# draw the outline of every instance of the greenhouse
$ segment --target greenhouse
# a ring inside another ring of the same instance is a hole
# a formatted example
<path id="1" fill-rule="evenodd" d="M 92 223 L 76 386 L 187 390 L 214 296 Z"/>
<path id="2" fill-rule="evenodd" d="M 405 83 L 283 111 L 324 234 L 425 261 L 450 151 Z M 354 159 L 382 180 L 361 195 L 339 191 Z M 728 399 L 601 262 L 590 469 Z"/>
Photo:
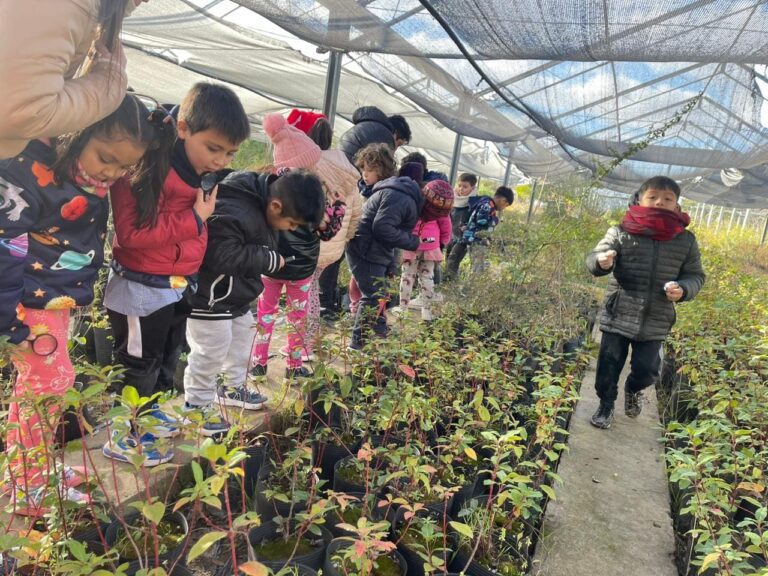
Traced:
<path id="1" fill-rule="evenodd" d="M 50 575 L 553 576 L 768 576 L 768 333 L 768 3 L 751 0 L 107 0 L 0 2 L 0 83 L 9 89 L 0 108 L 0 370 L 3 391 L 0 437 L 0 574 Z"/>

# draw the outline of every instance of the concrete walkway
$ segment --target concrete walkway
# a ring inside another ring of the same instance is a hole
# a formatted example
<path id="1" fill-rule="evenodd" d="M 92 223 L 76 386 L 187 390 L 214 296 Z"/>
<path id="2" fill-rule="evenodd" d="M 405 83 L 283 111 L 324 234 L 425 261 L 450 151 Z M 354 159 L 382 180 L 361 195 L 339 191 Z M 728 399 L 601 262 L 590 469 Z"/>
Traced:
<path id="1" fill-rule="evenodd" d="M 622 374 L 614 422 L 609 430 L 599 430 L 588 423 L 599 402 L 594 390 L 594 360 L 584 379 L 581 390 L 582 397 L 571 420 L 569 450 L 564 455 L 558 472 L 564 484 L 556 488 L 557 500 L 549 502 L 531 573 L 536 576 L 677 576 L 674 560 L 674 540 L 669 508 L 669 495 L 663 455 L 663 446 L 659 441 L 662 431 L 658 416 L 655 392 L 652 388 L 646 391 L 643 412 L 636 420 L 625 417 L 623 408 L 624 398 L 622 387 L 627 371 Z"/>

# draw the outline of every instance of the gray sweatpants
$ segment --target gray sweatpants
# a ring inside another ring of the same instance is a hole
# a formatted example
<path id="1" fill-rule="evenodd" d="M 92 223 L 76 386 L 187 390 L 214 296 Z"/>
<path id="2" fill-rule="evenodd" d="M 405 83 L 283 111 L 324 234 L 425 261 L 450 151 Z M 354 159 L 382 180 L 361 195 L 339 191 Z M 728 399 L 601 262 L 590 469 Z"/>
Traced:
<path id="1" fill-rule="evenodd" d="M 255 334 L 253 318 L 250 312 L 235 319 L 211 320 L 188 319 L 186 333 L 190 350 L 184 376 L 185 399 L 188 404 L 196 406 L 206 406 L 215 402 L 217 378 L 222 373 L 226 387 L 245 386 L 250 363 L 251 351 Z"/>

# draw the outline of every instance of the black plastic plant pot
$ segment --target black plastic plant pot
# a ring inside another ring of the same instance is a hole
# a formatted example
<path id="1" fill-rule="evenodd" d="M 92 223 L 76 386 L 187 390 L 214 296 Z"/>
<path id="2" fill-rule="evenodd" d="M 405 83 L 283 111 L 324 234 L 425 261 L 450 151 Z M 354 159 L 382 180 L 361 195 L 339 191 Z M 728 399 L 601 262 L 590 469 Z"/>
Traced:
<path id="1" fill-rule="evenodd" d="M 313 465 L 321 468 L 320 478 L 327 481 L 326 487 L 333 485 L 335 467 L 336 463 L 346 457 L 356 454 L 360 447 L 361 443 L 361 439 L 354 439 L 350 444 L 339 444 L 332 442 L 321 442 L 317 441 L 312 443 L 312 459 Z"/>
<path id="2" fill-rule="evenodd" d="M 424 569 L 424 560 L 415 549 L 410 546 L 407 542 L 407 538 L 402 536 L 402 530 L 407 524 L 404 516 L 406 511 L 402 506 L 395 513 L 392 522 L 392 539 L 399 542 L 397 548 L 405 560 L 408 568 L 407 571 L 408 576 L 424 576 L 426 573 Z M 452 534 L 448 534 L 446 538 L 440 537 L 440 541 L 435 543 L 435 547 L 444 548 L 446 549 L 432 554 L 442 557 L 446 560 L 446 566 L 453 556 L 453 551 L 455 548 L 455 539 Z M 439 523 L 438 519 L 434 514 L 429 511 L 422 510 L 417 515 L 422 516 L 429 515 Z M 418 531 L 418 527 L 414 526 L 413 529 Z"/>
<path id="3" fill-rule="evenodd" d="M 129 562 L 125 575 L 132 576 L 143 568 L 155 568 L 162 567 L 171 574 L 171 566 L 184 563 L 180 556 L 185 553 L 190 533 L 188 523 L 184 515 L 179 512 L 169 512 L 162 518 L 160 525 L 167 522 L 181 529 L 184 535 L 177 543 L 166 551 L 159 554 L 159 564 L 155 564 L 154 549 L 154 544 L 150 542 L 147 550 L 141 550 L 145 558 L 138 560 L 121 557 L 121 562 Z M 114 520 L 106 529 L 105 538 L 108 548 L 114 548 L 125 533 L 124 525 L 118 520 Z M 140 526 L 146 521 L 139 512 L 131 512 L 125 516 L 124 521 L 129 526 Z"/>
<path id="4" fill-rule="evenodd" d="M 470 555 L 465 549 L 459 548 L 453 558 L 449 566 L 450 570 L 457 572 L 462 572 L 468 576 L 504 576 L 500 572 L 487 568 L 474 559 L 467 565 Z M 523 570 L 517 571 L 520 575 L 525 574 Z"/>
<path id="5" fill-rule="evenodd" d="M 301 565 L 314 569 L 318 569 L 322 567 L 326 549 L 332 540 L 332 534 L 322 526 L 318 526 L 321 532 L 319 536 L 308 531 L 303 534 L 300 540 L 299 551 L 291 557 L 295 544 L 282 542 L 282 532 L 273 520 L 251 529 L 249 533 L 249 541 L 254 548 L 257 560 L 276 572 L 287 564 L 288 566 Z"/>
<path id="6" fill-rule="evenodd" d="M 243 450 L 247 457 L 243 462 L 245 491 L 248 497 L 253 497 L 258 480 L 260 472 L 264 464 L 268 449 L 269 443 L 267 438 L 259 438 L 256 444 L 244 447 Z"/>
<path id="7" fill-rule="evenodd" d="M 271 482 L 271 474 L 274 469 L 273 464 L 266 464 L 260 469 L 259 478 L 255 488 L 255 510 L 265 519 L 270 520 L 276 516 L 285 517 L 290 517 L 294 514 L 308 509 L 308 502 L 305 500 L 293 502 L 285 502 L 272 498 L 266 496 L 265 492 L 274 488 Z"/>
<path id="8" fill-rule="evenodd" d="M 333 490 L 337 492 L 352 493 L 366 493 L 366 485 L 357 483 L 346 478 L 344 474 L 340 474 L 339 471 L 343 468 L 352 463 L 357 459 L 356 455 L 352 455 L 343 458 L 334 464 Z"/>
<path id="9" fill-rule="evenodd" d="M 351 572 L 351 570 L 346 571 L 338 567 L 338 561 L 334 561 L 334 556 L 338 556 L 339 552 L 352 545 L 354 541 L 350 538 L 338 538 L 333 540 L 327 548 L 325 560 L 323 566 L 323 576 L 346 576 L 346 573 Z M 405 560 L 401 554 L 395 550 L 386 555 L 390 562 L 394 563 L 395 568 L 400 570 L 398 576 L 406 576 L 408 567 Z M 389 570 L 385 572 L 374 569 L 369 576 L 393 576 L 394 570 Z"/>

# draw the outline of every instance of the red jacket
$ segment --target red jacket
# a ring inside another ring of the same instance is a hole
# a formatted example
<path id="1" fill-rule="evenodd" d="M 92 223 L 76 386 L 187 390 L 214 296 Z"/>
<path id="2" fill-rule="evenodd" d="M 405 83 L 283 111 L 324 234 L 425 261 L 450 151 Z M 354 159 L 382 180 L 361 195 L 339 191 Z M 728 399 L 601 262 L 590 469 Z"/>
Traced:
<path id="1" fill-rule="evenodd" d="M 122 180 L 111 187 L 111 197 L 115 230 L 113 249 L 113 258 L 130 271 L 158 275 L 176 275 L 185 276 L 198 273 L 207 247 L 207 229 L 204 223 L 201 228 L 193 209 L 197 195 L 197 190 L 183 181 L 175 170 L 171 169 L 165 181 L 160 197 L 156 224 L 152 227 L 136 228 L 136 203 L 129 185 Z"/>

